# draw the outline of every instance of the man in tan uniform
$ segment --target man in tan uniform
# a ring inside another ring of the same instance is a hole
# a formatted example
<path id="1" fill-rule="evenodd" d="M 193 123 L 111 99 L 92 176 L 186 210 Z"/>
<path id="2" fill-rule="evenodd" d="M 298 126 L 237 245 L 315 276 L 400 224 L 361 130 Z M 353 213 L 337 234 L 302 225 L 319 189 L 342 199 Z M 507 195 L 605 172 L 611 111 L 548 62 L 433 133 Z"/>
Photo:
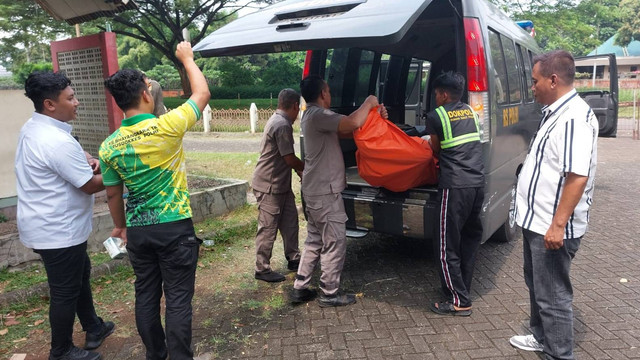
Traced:
<path id="1" fill-rule="evenodd" d="M 268 282 L 278 282 L 286 280 L 284 276 L 272 270 L 270 266 L 273 245 L 279 229 L 283 240 L 285 256 L 288 262 L 288 269 L 294 271 L 298 268 L 300 256 L 298 245 L 298 237 L 299 225 L 294 195 L 291 189 L 292 168 L 301 176 L 305 164 L 295 155 L 292 125 L 298 116 L 300 96 L 297 92 L 291 89 L 284 89 L 278 95 L 278 108 L 274 114 L 268 121 L 265 127 L 261 145 L 261 154 L 255 169 L 252 183 L 253 191 L 258 203 L 259 214 L 258 221 L 258 229 L 255 241 L 256 245 L 256 257 L 255 278 Z"/>
<path id="2" fill-rule="evenodd" d="M 355 295 L 339 293 L 340 278 L 346 254 L 346 225 L 347 218 L 341 194 L 346 185 L 345 171 L 343 157 L 339 142 L 339 137 L 351 137 L 353 131 L 365 124 L 369 110 L 379 106 L 377 97 L 370 95 L 358 109 L 348 116 L 341 115 L 329 110 L 331 99 L 329 85 L 317 75 L 311 75 L 301 81 L 301 94 L 308 103 L 301 122 L 302 131 L 304 135 L 305 165 L 302 180 L 302 191 L 305 202 L 308 221 L 307 228 L 308 233 L 290 300 L 294 303 L 309 301 L 315 297 L 316 291 L 308 288 L 312 274 L 319 260 L 322 271 L 320 279 L 321 292 L 318 301 L 320 307 L 341 306 L 356 303 Z M 383 117 L 387 118 L 387 112 L 381 105 L 379 109 Z"/>
<path id="3" fill-rule="evenodd" d="M 150 91 L 152 96 L 154 100 L 154 107 L 153 114 L 158 117 L 168 112 L 163 102 L 163 94 L 161 85 L 157 81 L 149 79 L 149 83 L 151 86 Z"/>

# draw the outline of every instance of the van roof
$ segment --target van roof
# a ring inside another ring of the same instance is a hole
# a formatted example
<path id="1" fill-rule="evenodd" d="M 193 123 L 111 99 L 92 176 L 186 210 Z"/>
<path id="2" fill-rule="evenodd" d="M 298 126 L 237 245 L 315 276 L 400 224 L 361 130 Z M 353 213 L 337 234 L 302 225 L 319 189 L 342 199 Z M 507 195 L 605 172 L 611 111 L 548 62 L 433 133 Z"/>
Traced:
<path id="1" fill-rule="evenodd" d="M 341 47 L 361 47 L 376 44 L 393 43 L 399 41 L 432 0 L 405 0 L 399 1 L 377 0 L 289 0 L 275 4 L 255 13 L 247 15 L 234 21 L 209 35 L 193 48 L 206 57 L 281 52 Z"/>

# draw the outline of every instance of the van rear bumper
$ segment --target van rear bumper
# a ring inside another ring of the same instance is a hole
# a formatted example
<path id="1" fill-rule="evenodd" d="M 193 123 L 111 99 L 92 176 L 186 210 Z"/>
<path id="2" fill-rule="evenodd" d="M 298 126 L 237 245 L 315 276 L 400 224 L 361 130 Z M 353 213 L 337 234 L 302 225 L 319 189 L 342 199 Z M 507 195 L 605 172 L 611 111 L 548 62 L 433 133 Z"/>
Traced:
<path id="1" fill-rule="evenodd" d="M 385 189 L 367 186 L 348 184 L 346 189 L 342 193 L 346 212 L 349 219 L 346 225 L 348 230 L 363 231 L 371 231 L 393 235 L 421 239 L 430 239 L 434 233 L 434 224 L 437 214 L 437 188 L 418 188 L 399 193 L 392 192 Z"/>

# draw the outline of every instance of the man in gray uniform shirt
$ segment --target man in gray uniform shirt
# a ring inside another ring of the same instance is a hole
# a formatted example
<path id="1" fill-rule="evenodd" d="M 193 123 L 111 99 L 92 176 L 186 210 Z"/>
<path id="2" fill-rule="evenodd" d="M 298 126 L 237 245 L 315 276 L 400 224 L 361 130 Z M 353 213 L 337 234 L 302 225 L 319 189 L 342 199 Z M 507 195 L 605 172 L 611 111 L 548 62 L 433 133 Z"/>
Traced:
<path id="1" fill-rule="evenodd" d="M 320 295 L 317 301 L 321 307 L 340 306 L 356 303 L 355 295 L 339 293 L 340 279 L 346 253 L 346 225 L 347 218 L 341 194 L 346 185 L 345 171 L 343 157 L 339 142 L 339 136 L 350 137 L 353 131 L 365 124 L 369 110 L 379 106 L 377 98 L 372 95 L 368 96 L 362 105 L 348 117 L 329 110 L 331 99 L 329 85 L 317 75 L 311 75 L 301 81 L 301 92 L 308 105 L 301 121 L 302 131 L 304 135 L 305 165 L 302 180 L 302 191 L 305 202 L 308 222 L 307 227 L 308 233 L 290 300 L 294 303 L 302 303 L 315 298 L 316 292 L 308 288 L 312 274 L 319 260 L 322 271 L 320 279 Z M 387 118 L 387 111 L 380 105 L 379 110 L 383 117 Z"/>
<path id="2" fill-rule="evenodd" d="M 278 95 L 278 108 L 274 114 L 268 121 L 265 127 L 261 145 L 261 154 L 255 169 L 252 183 L 253 191 L 258 203 L 258 229 L 255 241 L 256 245 L 256 257 L 255 278 L 268 282 L 277 282 L 284 281 L 285 277 L 271 269 L 270 262 L 273 246 L 278 229 L 283 239 L 285 256 L 288 262 L 288 269 L 294 271 L 298 269 L 300 254 L 298 246 L 298 239 L 299 223 L 294 194 L 291 189 L 292 168 L 301 176 L 305 164 L 295 155 L 292 125 L 298 116 L 300 96 L 297 92 L 291 89 L 284 89 Z"/>

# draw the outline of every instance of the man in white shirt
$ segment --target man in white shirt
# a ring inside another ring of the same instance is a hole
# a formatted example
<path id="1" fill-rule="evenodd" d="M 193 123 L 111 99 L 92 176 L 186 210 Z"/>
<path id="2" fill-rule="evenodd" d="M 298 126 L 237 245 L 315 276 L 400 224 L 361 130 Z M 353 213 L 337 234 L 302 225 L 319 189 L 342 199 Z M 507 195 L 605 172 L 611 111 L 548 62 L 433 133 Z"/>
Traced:
<path id="1" fill-rule="evenodd" d="M 598 121 L 590 107 L 583 101 L 574 88 L 575 64 L 572 55 L 566 51 L 558 50 L 535 57 L 532 72 L 533 90 L 536 101 L 543 105 L 543 117 L 519 176 L 517 187 L 516 210 L 516 221 L 523 229 L 524 277 L 530 293 L 531 311 L 530 324 L 532 335 L 514 336 L 509 340 L 514 347 L 529 351 L 544 351 L 546 359 L 573 359 L 573 315 L 572 308 L 573 292 L 569 274 L 571 262 L 579 248 L 580 242 L 587 229 L 589 207 L 592 202 L 597 156 Z"/>
<path id="2" fill-rule="evenodd" d="M 21 129 L 15 160 L 18 199 L 17 210 L 17 222 L 21 243 L 41 255 L 46 270 L 50 292 L 49 318 L 51 327 L 51 347 L 49 360 L 93 360 L 101 358 L 100 354 L 88 350 L 97 348 L 114 329 L 114 322 L 105 322 L 96 315 L 90 285 L 90 260 L 86 252 L 88 235 L 92 232 L 93 194 L 104 189 L 98 161 L 82 150 L 81 146 L 71 134 L 71 126 L 66 123 L 76 118 L 79 104 L 69 79 L 62 73 L 38 72 L 30 75 L 25 82 L 25 94 L 34 102 L 35 112 Z M 85 350 L 75 347 L 72 340 L 73 329 L 76 313 L 86 334 Z"/>

